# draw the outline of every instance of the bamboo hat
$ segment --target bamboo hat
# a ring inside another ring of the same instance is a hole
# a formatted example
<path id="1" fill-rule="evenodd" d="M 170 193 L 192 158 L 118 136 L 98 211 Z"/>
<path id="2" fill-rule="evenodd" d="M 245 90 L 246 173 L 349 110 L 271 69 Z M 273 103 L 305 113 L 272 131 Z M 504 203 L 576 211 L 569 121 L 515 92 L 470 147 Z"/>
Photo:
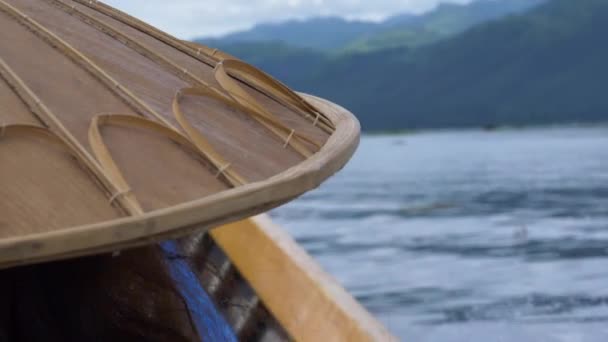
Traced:
<path id="1" fill-rule="evenodd" d="M 281 204 L 315 187 L 342 167 L 353 153 L 358 143 L 359 125 L 352 115 L 342 108 L 317 98 L 297 94 L 259 70 L 222 52 L 200 45 L 181 41 L 102 3 L 82 0 L 0 0 L 0 183 L 0 268 L 70 257 L 121 250 L 202 230 L 264 211 Z"/>

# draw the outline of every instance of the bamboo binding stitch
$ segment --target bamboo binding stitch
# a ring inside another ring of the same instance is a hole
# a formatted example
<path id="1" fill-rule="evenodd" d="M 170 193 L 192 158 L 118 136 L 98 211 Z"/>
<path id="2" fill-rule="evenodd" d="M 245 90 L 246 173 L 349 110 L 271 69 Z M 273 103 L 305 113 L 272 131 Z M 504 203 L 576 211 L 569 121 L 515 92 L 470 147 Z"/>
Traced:
<path id="1" fill-rule="evenodd" d="M 231 163 L 228 163 L 218 168 L 217 174 L 216 172 L 215 176 L 216 178 L 223 174 L 224 174 L 224 172 L 228 170 L 229 167 L 230 169 Z"/>
<path id="2" fill-rule="evenodd" d="M 291 131 L 287 138 L 286 139 L 285 143 L 283 147 L 286 148 L 289 144 L 291 140 L 295 133 L 295 129 L 291 129 Z"/>
<path id="3" fill-rule="evenodd" d="M 127 189 L 120 191 L 117 192 L 110 197 L 109 202 L 111 204 L 116 201 L 119 197 L 125 196 L 131 193 L 132 193 L 132 189 L 128 188 Z"/>

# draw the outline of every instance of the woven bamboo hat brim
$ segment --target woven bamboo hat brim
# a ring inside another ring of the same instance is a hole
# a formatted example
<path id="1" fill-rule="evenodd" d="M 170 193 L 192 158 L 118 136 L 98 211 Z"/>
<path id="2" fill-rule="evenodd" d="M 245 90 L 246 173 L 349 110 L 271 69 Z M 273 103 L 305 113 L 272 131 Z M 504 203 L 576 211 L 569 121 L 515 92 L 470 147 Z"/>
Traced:
<path id="1" fill-rule="evenodd" d="M 317 186 L 345 164 L 357 147 L 360 126 L 355 118 L 343 108 L 320 99 L 296 93 L 263 72 L 220 51 L 196 44 L 181 41 L 100 2 L 79 0 L 0 0 L 0 183 L 0 268 L 98 253 L 112 252 L 181 236 L 256 214 L 286 202 Z"/>

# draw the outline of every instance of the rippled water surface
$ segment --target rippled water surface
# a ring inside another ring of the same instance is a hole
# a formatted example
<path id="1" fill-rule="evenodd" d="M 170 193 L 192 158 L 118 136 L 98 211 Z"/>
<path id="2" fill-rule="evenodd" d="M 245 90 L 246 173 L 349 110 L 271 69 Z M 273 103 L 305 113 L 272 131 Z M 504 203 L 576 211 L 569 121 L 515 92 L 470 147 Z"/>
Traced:
<path id="1" fill-rule="evenodd" d="M 467 131 L 426 133 L 398 136 L 365 136 L 356 155 L 344 170 L 317 190 L 272 213 L 275 220 L 284 225 L 317 260 L 398 336 L 407 341 L 608 341 L 608 127 L 584 128 L 534 129 L 490 132 Z"/>

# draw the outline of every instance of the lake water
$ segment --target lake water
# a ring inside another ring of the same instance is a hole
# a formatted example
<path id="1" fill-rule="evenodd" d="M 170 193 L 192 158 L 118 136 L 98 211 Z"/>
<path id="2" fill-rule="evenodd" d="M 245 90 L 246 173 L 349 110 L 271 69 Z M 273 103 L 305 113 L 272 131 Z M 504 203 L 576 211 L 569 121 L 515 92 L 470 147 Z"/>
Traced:
<path id="1" fill-rule="evenodd" d="M 402 136 L 365 136 L 356 155 L 344 170 L 318 189 L 273 212 L 274 219 L 288 229 L 307 250 L 397 336 L 407 341 L 516 341 L 553 342 L 608 341 L 608 127 L 510 130 L 490 132 L 472 131 L 422 133 Z"/>

